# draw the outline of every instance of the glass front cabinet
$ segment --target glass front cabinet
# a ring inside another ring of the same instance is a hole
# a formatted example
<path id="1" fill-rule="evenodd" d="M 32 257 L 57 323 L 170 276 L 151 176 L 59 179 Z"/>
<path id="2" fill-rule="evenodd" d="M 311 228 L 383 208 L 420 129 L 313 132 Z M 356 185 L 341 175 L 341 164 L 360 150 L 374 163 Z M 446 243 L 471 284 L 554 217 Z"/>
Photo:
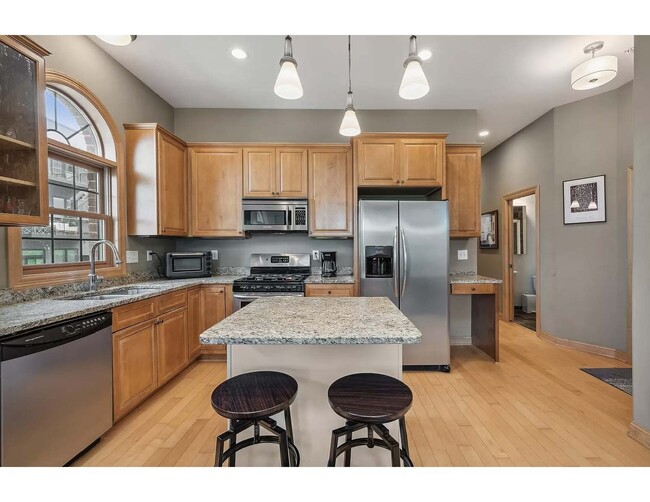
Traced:
<path id="1" fill-rule="evenodd" d="M 0 35 L 0 226 L 43 225 L 48 224 L 47 181 L 47 146 L 45 116 L 45 66 L 44 57 L 49 53 L 26 37 Z"/>

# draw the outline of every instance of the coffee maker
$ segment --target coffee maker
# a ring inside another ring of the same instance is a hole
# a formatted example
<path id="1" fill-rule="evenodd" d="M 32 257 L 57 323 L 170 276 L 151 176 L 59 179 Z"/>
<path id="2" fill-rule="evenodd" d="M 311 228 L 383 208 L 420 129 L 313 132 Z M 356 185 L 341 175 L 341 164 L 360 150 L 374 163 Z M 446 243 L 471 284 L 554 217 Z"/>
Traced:
<path id="1" fill-rule="evenodd" d="M 321 273 L 322 277 L 332 277 L 336 276 L 336 272 L 337 268 L 336 263 L 336 252 L 326 251 L 328 252 L 321 252 Z"/>

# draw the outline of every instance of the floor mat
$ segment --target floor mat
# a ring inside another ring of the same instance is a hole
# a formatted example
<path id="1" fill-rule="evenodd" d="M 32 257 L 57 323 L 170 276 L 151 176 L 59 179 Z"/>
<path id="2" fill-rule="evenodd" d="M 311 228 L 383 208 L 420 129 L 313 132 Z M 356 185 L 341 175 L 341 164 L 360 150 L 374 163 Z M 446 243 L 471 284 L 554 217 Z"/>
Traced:
<path id="1" fill-rule="evenodd" d="M 581 370 L 630 395 L 632 395 L 632 368 L 581 368 Z"/>

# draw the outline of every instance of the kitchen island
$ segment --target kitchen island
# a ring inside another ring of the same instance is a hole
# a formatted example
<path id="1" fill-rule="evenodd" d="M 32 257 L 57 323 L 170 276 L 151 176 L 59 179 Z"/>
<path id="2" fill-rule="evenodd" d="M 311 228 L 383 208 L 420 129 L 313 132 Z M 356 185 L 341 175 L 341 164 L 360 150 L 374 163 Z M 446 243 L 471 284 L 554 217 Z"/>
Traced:
<path id="1" fill-rule="evenodd" d="M 201 344 L 227 344 L 228 365 L 227 372 L 229 377 L 252 371 L 271 370 L 287 373 L 298 381 L 298 394 L 291 408 L 295 442 L 301 454 L 301 466 L 325 466 L 328 458 L 331 430 L 344 425 L 344 420 L 332 411 L 328 402 L 327 391 L 330 384 L 344 375 L 363 372 L 381 373 L 402 379 L 402 344 L 420 343 L 421 333 L 389 299 L 380 297 L 352 298 L 268 297 L 259 299 L 210 328 L 200 336 Z M 260 444 L 237 453 L 237 465 L 274 466 L 279 465 L 278 445 Z M 390 466 L 390 454 L 382 449 L 356 448 L 352 456 L 352 466 Z M 394 437 L 398 437 L 397 422 L 387 425 Z M 282 427 L 284 423 L 281 415 L 273 416 Z"/>

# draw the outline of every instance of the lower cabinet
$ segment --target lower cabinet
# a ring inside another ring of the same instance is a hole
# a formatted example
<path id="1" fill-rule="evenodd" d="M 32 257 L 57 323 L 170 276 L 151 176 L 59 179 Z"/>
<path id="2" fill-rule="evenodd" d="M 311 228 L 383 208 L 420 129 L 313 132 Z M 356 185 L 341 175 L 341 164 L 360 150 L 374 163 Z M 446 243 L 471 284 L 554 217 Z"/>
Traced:
<path id="1" fill-rule="evenodd" d="M 179 309 L 160 316 L 156 321 L 158 386 L 161 386 L 186 368 L 188 364 L 188 350 L 186 320 L 186 309 Z"/>
<path id="2" fill-rule="evenodd" d="M 200 334 L 203 332 L 202 305 L 202 299 L 201 288 L 195 288 L 188 291 L 187 296 L 187 320 L 186 324 L 187 328 L 188 360 L 192 361 L 198 357 L 201 353 L 201 345 L 199 339 Z"/>
<path id="3" fill-rule="evenodd" d="M 306 284 L 305 296 L 310 297 L 354 297 L 354 284 Z"/>
<path id="4" fill-rule="evenodd" d="M 202 332 L 224 319 L 230 312 L 227 312 L 228 295 L 226 286 L 215 285 L 211 286 L 204 286 L 201 288 L 202 304 Z M 222 356 L 226 354 L 226 349 L 225 345 L 201 345 L 201 354 L 216 356 Z"/>

